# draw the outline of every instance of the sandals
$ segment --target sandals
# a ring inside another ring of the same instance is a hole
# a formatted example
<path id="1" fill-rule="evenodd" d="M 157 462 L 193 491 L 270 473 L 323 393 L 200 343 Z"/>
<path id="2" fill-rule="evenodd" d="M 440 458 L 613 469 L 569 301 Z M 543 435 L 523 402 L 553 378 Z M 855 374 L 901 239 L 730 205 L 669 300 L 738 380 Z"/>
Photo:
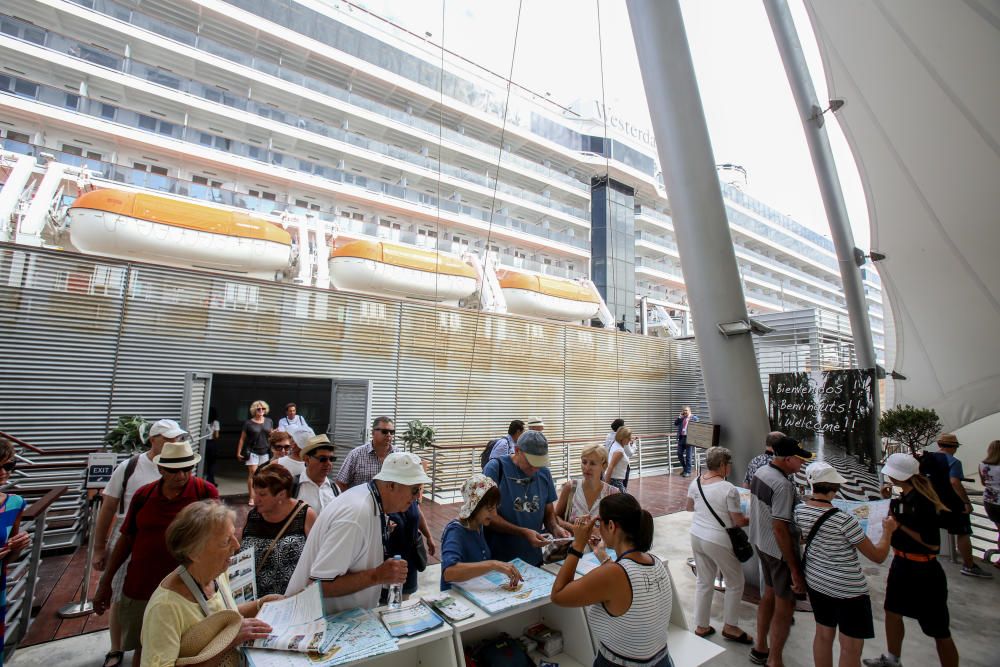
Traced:
<path id="1" fill-rule="evenodd" d="M 695 635 L 701 638 L 706 638 L 710 636 L 715 634 L 716 632 L 715 628 L 709 625 L 709 629 L 703 633 L 698 632 L 696 628 Z"/>
<path id="2" fill-rule="evenodd" d="M 723 631 L 722 634 L 723 639 L 741 644 L 749 645 L 753 645 L 753 638 L 751 637 L 744 631 L 738 636 L 729 635 Z"/>
<path id="3" fill-rule="evenodd" d="M 123 664 L 124 656 L 124 651 L 110 651 L 105 656 L 103 667 L 119 667 Z"/>
<path id="4" fill-rule="evenodd" d="M 749 656 L 749 660 L 753 663 L 759 665 L 765 665 L 769 657 L 769 652 L 760 652 L 752 648 L 751 648 Z"/>

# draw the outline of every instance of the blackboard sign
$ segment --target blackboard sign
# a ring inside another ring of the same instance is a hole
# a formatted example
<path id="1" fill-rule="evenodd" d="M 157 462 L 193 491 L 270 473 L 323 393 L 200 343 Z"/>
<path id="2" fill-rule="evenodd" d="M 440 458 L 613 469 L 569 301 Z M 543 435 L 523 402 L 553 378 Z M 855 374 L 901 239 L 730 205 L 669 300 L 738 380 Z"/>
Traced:
<path id="1" fill-rule="evenodd" d="M 688 422 L 687 431 L 687 444 L 699 448 L 706 449 L 713 446 L 718 446 L 720 437 L 720 426 L 711 422 L 701 421 L 696 422 L 692 420 Z"/>
<path id="2" fill-rule="evenodd" d="M 769 415 L 771 428 L 805 442 L 820 441 L 828 454 L 824 458 L 849 457 L 873 471 L 876 460 L 877 444 L 869 436 L 875 432 L 874 392 L 878 389 L 874 369 L 845 369 L 810 373 L 782 373 L 769 375 Z"/>

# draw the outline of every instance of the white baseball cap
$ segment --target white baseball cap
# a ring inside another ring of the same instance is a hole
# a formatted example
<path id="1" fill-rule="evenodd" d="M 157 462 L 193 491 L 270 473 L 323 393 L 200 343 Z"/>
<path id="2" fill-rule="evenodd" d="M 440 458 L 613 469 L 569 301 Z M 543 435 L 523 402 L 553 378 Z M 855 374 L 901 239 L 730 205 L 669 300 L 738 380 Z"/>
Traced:
<path id="1" fill-rule="evenodd" d="M 842 484 L 848 481 L 830 464 L 823 461 L 817 461 L 808 466 L 805 473 L 810 485 L 814 485 L 818 483 L 829 483 Z"/>
<path id="2" fill-rule="evenodd" d="M 881 474 L 898 481 L 903 481 L 907 480 L 915 475 L 919 474 L 919 463 L 912 455 L 904 453 L 895 453 L 890 456 L 881 470 Z"/>
<path id="3" fill-rule="evenodd" d="M 148 437 L 159 435 L 164 437 L 171 438 L 178 437 L 186 433 L 175 420 L 168 419 L 160 419 L 151 426 L 148 433 Z"/>
<path id="4" fill-rule="evenodd" d="M 409 486 L 431 483 L 431 479 L 424 471 L 421 460 L 417 455 L 406 452 L 396 452 L 388 455 L 384 461 L 381 470 L 374 478 L 381 481 L 398 483 Z"/>

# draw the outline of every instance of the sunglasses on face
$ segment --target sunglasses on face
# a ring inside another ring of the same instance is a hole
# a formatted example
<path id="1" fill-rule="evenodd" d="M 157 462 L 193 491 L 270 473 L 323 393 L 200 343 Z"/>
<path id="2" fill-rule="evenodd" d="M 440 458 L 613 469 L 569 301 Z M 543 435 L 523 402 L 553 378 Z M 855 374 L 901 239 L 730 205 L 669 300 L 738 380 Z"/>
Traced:
<path id="1" fill-rule="evenodd" d="M 278 451 L 290 451 L 291 449 L 291 445 L 273 445 L 272 444 L 271 449 Z"/>
<path id="2" fill-rule="evenodd" d="M 12 460 L 0 466 L 6 471 L 11 472 L 15 470 L 17 464 L 16 460 Z"/>
<path id="3" fill-rule="evenodd" d="M 334 456 L 314 456 L 310 455 L 310 457 L 314 459 L 320 463 L 324 463 L 336 461 Z"/>
<path id="4" fill-rule="evenodd" d="M 391 429 L 381 428 L 375 430 L 377 431 L 384 435 L 392 435 L 394 436 L 396 432 L 395 429 Z"/>
<path id="5" fill-rule="evenodd" d="M 266 412 L 266 408 L 260 407 L 255 409 L 257 410 L 255 411 L 262 412 L 260 411 Z"/>

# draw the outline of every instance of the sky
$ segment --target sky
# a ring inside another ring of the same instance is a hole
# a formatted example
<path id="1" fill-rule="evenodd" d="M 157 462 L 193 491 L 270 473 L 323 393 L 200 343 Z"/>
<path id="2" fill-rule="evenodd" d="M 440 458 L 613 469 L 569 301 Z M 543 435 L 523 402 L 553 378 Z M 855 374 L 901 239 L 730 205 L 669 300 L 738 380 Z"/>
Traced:
<path id="1" fill-rule="evenodd" d="M 507 75 L 520 84 L 566 106 L 577 100 L 604 99 L 616 114 L 641 127 L 651 127 L 625 0 L 364 0 L 364 7 L 417 33 L 496 72 Z M 748 193 L 823 235 L 830 233 L 801 124 L 762 3 L 754 0 L 680 0 L 716 163 L 737 163 L 748 170 Z M 868 226 L 864 198 L 853 158 L 837 122 L 826 123 L 838 166 L 857 246 L 868 249 Z M 789 0 L 820 100 L 828 99 L 821 60 L 802 0 Z"/>

